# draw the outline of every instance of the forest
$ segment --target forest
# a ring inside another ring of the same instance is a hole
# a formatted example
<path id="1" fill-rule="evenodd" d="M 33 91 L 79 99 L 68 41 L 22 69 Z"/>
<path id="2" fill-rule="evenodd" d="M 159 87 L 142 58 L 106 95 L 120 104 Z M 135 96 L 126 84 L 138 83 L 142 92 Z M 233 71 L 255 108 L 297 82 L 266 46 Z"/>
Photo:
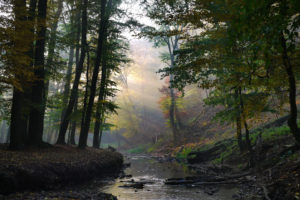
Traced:
<path id="1" fill-rule="evenodd" d="M 0 199 L 101 199 L 138 200 L 142 199 L 183 200 L 205 199 L 222 200 L 230 199 L 241 200 L 300 200 L 300 128 L 299 113 L 300 95 L 299 91 L 300 69 L 300 0 L 64 0 L 0 0 Z"/>

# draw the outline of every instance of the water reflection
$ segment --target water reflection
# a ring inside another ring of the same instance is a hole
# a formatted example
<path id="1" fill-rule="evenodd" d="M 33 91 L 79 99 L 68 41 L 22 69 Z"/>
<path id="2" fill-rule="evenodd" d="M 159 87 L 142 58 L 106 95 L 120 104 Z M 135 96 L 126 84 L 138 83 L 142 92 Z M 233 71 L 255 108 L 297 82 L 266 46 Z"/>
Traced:
<path id="1" fill-rule="evenodd" d="M 236 190 L 231 188 L 221 188 L 218 192 L 211 196 L 203 192 L 203 189 L 199 188 L 194 188 L 183 186 L 178 186 L 164 185 L 163 181 L 167 178 L 176 178 L 190 176 L 195 174 L 183 166 L 176 162 L 161 162 L 156 159 L 150 157 L 144 156 L 135 156 L 133 157 L 129 157 L 127 161 L 131 163 L 131 167 L 126 169 L 125 172 L 127 174 L 131 174 L 133 177 L 129 179 L 133 179 L 136 181 L 154 181 L 150 184 L 145 184 L 144 189 L 124 188 L 118 187 L 124 184 L 119 179 L 114 182 L 108 183 L 101 190 L 107 193 L 110 193 L 118 197 L 119 200 L 225 200 L 232 199 L 232 196 Z"/>

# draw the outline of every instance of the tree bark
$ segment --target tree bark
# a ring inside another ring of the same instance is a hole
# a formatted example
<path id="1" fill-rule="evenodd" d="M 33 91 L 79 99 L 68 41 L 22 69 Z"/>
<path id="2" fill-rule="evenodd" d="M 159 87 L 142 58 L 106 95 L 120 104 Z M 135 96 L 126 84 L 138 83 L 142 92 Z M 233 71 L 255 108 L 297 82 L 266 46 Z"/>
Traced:
<path id="1" fill-rule="evenodd" d="M 16 150 L 21 149 L 24 145 L 26 140 L 27 130 L 27 125 L 28 113 L 26 112 L 27 100 L 25 100 L 26 95 L 25 92 L 26 89 L 24 85 L 22 85 L 22 89 L 14 87 L 13 90 L 13 96 L 11 112 L 10 137 L 10 149 Z M 20 49 L 24 44 L 20 44 L 18 40 L 20 40 L 23 34 L 22 30 L 28 27 L 23 27 L 23 22 L 27 21 L 26 16 L 26 0 L 15 0 L 13 3 L 13 11 L 15 15 L 15 38 L 14 45 L 16 50 Z M 26 82 L 25 81 L 21 74 L 16 74 L 15 76 L 22 84 Z M 29 70 L 29 66 L 24 66 L 27 67 Z M 30 45 L 29 47 L 30 50 Z M 30 40 L 29 43 L 30 44 Z"/>
<path id="2" fill-rule="evenodd" d="M 10 128 L 11 132 L 10 137 L 10 144 L 9 148 L 13 150 L 18 150 L 22 148 L 24 144 L 24 135 L 26 135 L 26 128 L 24 131 L 24 123 L 28 123 L 27 122 L 23 117 L 23 104 L 24 94 L 16 88 L 14 88 L 13 95 L 12 105 L 11 114 L 11 121 Z"/>
<path id="3" fill-rule="evenodd" d="M 42 140 L 44 120 L 45 88 L 45 78 L 44 63 L 45 59 L 44 55 L 45 49 L 46 24 L 47 8 L 47 0 L 38 0 L 38 28 L 37 35 L 38 37 L 36 41 L 34 65 L 34 72 L 36 79 L 33 84 L 32 89 L 31 103 L 33 104 L 31 108 L 30 116 L 29 121 L 29 141 L 28 139 L 29 144 L 34 146 L 38 146 L 42 144 Z"/>
<path id="4" fill-rule="evenodd" d="M 79 82 L 80 80 L 81 74 L 83 70 L 83 66 L 85 58 L 87 43 L 87 10 L 88 0 L 82 0 L 82 25 L 81 30 L 82 28 L 81 35 L 81 53 L 79 61 L 76 67 L 75 77 L 72 88 L 70 98 L 66 112 L 64 116 L 60 127 L 59 136 L 57 142 L 57 144 L 65 144 L 65 137 L 68 126 L 70 121 L 70 117 L 76 100 L 77 99 Z"/>
<path id="5" fill-rule="evenodd" d="M 289 97 L 290 111 L 290 115 L 288 120 L 288 124 L 293 135 L 298 145 L 300 145 L 300 130 L 297 123 L 297 113 L 296 94 L 296 83 L 295 76 L 293 70 L 293 68 L 290 62 L 287 51 L 286 41 L 282 33 L 281 40 L 281 44 L 283 52 L 282 53 L 282 58 L 285 69 L 288 76 L 289 90 Z"/>
<path id="6" fill-rule="evenodd" d="M 90 95 L 88 104 L 87 109 L 85 115 L 85 119 L 84 124 L 81 128 L 80 136 L 79 141 L 79 148 L 85 148 L 87 144 L 87 141 L 89 129 L 91 118 L 92 110 L 96 93 L 96 87 L 98 78 L 99 68 L 102 59 L 103 43 L 106 39 L 107 35 L 107 28 L 112 0 L 109 0 L 108 5 L 107 7 L 106 4 L 106 0 L 101 0 L 101 20 L 99 29 L 98 34 L 98 40 L 96 58 L 93 73 L 90 91 Z"/>

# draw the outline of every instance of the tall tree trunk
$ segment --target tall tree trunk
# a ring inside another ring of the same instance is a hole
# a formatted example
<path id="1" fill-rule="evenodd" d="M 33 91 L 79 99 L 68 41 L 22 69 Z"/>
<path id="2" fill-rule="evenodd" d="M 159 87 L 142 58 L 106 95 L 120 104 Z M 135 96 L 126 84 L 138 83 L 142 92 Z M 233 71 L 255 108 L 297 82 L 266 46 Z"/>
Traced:
<path id="1" fill-rule="evenodd" d="M 19 88 L 13 87 L 13 96 L 11 112 L 11 123 L 10 128 L 11 132 L 10 137 L 10 148 L 15 150 L 20 149 L 24 146 L 27 127 L 27 120 L 24 105 L 25 102 L 24 97 L 25 97 L 24 90 L 23 91 Z M 13 11 L 15 15 L 15 38 L 13 42 L 17 52 L 23 45 L 19 40 L 23 39 L 22 31 L 23 27 L 22 26 L 26 20 L 26 0 L 14 0 L 13 3 Z M 21 74 L 16 74 L 16 78 L 21 82 L 25 81 Z"/>
<path id="2" fill-rule="evenodd" d="M 76 67 L 75 77 L 72 88 L 70 98 L 67 109 L 60 126 L 59 135 L 57 142 L 59 144 L 65 144 L 65 137 L 66 133 L 69 123 L 71 114 L 74 107 L 75 102 L 77 98 L 78 92 L 78 88 L 81 75 L 81 74 L 83 70 L 83 66 L 85 58 L 87 43 L 87 10 L 88 0 L 82 0 L 82 25 L 81 30 L 82 28 L 81 35 L 81 52 L 80 59 Z"/>
<path id="3" fill-rule="evenodd" d="M 243 150 L 242 132 L 241 117 L 240 104 L 241 103 L 236 103 L 237 107 L 236 105 L 237 112 L 236 121 L 236 134 L 238 145 L 241 153 Z M 235 100 L 238 102 L 239 102 L 239 89 L 235 89 Z"/>
<path id="4" fill-rule="evenodd" d="M 102 126 L 103 113 L 104 115 L 103 108 L 103 102 L 105 99 L 105 91 L 107 83 L 106 79 L 108 78 L 107 73 L 108 72 L 107 65 L 107 60 L 104 58 L 102 63 L 101 78 L 100 88 L 97 105 L 95 118 L 96 118 L 94 129 L 93 146 L 95 148 L 99 148 L 100 146 L 100 140 L 101 138 L 99 136 L 100 132 L 102 129 L 101 124 Z M 104 52 L 106 52 L 105 47 L 104 48 Z"/>
<path id="5" fill-rule="evenodd" d="M 66 108 L 68 101 L 70 91 L 70 87 L 72 71 L 73 62 L 74 54 L 74 48 L 73 44 L 70 48 L 69 56 L 68 67 L 66 74 L 65 81 L 65 83 L 63 95 L 63 108 L 61 116 L 61 120 L 62 120 L 65 114 L 66 110 Z"/>
<path id="6" fill-rule="evenodd" d="M 242 95 L 242 91 L 240 87 L 239 89 L 239 93 L 240 105 L 242 118 L 245 130 L 245 137 L 246 141 L 247 149 L 249 153 L 249 167 L 253 168 L 255 164 L 254 161 L 254 153 L 252 147 L 250 138 L 250 134 L 247 122 L 245 113 L 244 112 L 244 105 Z"/>
<path id="7" fill-rule="evenodd" d="M 181 119 L 178 108 L 175 103 L 175 110 L 174 108 L 175 112 L 174 110 L 175 114 L 176 120 L 178 127 L 179 131 L 180 130 L 184 129 L 184 125 Z"/>
<path id="8" fill-rule="evenodd" d="M 74 120 L 71 125 L 71 129 L 70 140 L 70 144 L 75 145 L 76 144 L 75 141 L 76 127 L 76 120 Z M 75 105 L 74 110 L 75 113 L 75 107 L 77 110 L 77 105 Z"/>
<path id="9" fill-rule="evenodd" d="M 54 130 L 54 126 L 52 125 L 53 123 L 51 119 L 49 121 L 49 129 L 47 133 L 47 137 L 46 142 L 51 143 L 51 138 L 53 137 L 51 137 Z"/>
<path id="10" fill-rule="evenodd" d="M 171 86 L 170 90 L 170 94 L 171 102 L 169 110 L 169 115 L 171 127 L 172 128 L 174 144 L 177 145 L 179 142 L 179 138 L 178 131 L 176 125 L 174 112 L 175 110 L 175 99 L 174 90 L 171 85 L 170 88 Z M 170 76 L 172 76 L 171 74 Z"/>
<path id="11" fill-rule="evenodd" d="M 236 117 L 236 135 L 238 144 L 240 151 L 241 152 L 242 152 L 244 148 L 243 148 L 242 133 L 241 118 L 240 114 L 239 116 Z"/>
<path id="12" fill-rule="evenodd" d="M 249 159 L 249 167 L 251 168 L 255 166 L 254 158 L 254 154 L 251 143 L 250 137 L 250 133 L 249 131 L 247 122 L 245 118 L 243 117 L 244 126 L 245 130 L 245 135 L 246 139 L 247 149 L 248 149 L 250 158 Z"/>
<path id="13" fill-rule="evenodd" d="M 14 87 L 12 103 L 11 116 L 10 131 L 11 129 L 10 140 L 10 149 L 14 150 L 18 150 L 22 148 L 24 144 L 25 141 L 23 139 L 26 134 L 26 128 L 25 131 L 23 125 L 28 121 L 24 121 L 23 116 L 23 104 L 24 96 L 23 92 L 19 91 L 19 89 L 15 88 Z"/>
<path id="14" fill-rule="evenodd" d="M 53 20 L 53 24 L 51 25 L 50 32 L 50 37 L 48 45 L 48 55 L 46 67 L 45 72 L 45 80 L 46 78 L 45 85 L 45 91 L 44 96 L 45 102 L 44 107 L 45 105 L 44 111 L 45 111 L 48 95 L 49 86 L 50 82 L 49 75 L 50 77 L 50 69 L 53 68 L 53 62 L 54 58 L 57 39 L 57 31 L 59 19 L 61 15 L 63 8 L 63 2 L 62 0 L 58 0 L 57 4 L 57 10 L 54 16 Z"/>
<path id="15" fill-rule="evenodd" d="M 76 21 L 75 23 L 77 27 L 76 40 L 75 44 L 76 44 L 75 58 L 76 66 L 79 61 L 79 57 L 80 45 L 79 46 L 80 40 L 81 24 L 79 23 L 81 15 L 79 11 L 76 15 Z M 76 119 L 73 119 L 71 124 L 72 128 L 71 126 L 70 144 L 74 145 L 76 144 L 75 139 L 76 129 L 77 123 Z M 78 97 L 76 97 L 74 108 L 74 113 L 78 112 L 77 111 L 78 103 Z"/>
<path id="16" fill-rule="evenodd" d="M 98 143 L 98 148 L 102 147 L 101 146 L 102 137 L 103 133 L 103 128 L 100 129 L 100 130 L 98 142 L 99 144 Z M 102 126 L 105 122 L 105 120 L 104 116 L 103 116 L 101 124 Z"/>
<path id="17" fill-rule="evenodd" d="M 5 120 L 3 120 L 1 121 L 1 125 L 0 132 L 1 130 L 0 135 L 0 143 L 4 143 L 5 139 L 5 134 L 6 136 L 5 129 Z"/>
<path id="18" fill-rule="evenodd" d="M 170 75 L 170 94 L 171 102 L 169 110 L 169 114 L 170 122 L 173 134 L 173 139 L 174 145 L 178 145 L 179 143 L 180 138 L 176 123 L 175 118 L 176 102 L 175 95 L 172 83 L 173 79 L 173 75 L 171 73 Z M 171 65 L 170 63 L 170 68 L 174 68 L 175 66 L 175 62 L 174 51 L 178 49 L 178 36 L 175 36 L 175 40 L 174 43 L 172 37 L 168 38 L 165 38 L 165 41 L 168 47 L 169 55 L 170 55 L 170 59 Z"/>
<path id="19" fill-rule="evenodd" d="M 74 145 L 76 144 L 75 139 L 76 130 L 77 122 L 75 118 L 72 122 L 71 127 L 72 125 L 71 130 L 70 142 L 73 146 Z M 78 103 L 78 99 L 77 97 L 75 102 L 74 109 L 74 113 L 78 112 L 77 111 Z"/>
<path id="20" fill-rule="evenodd" d="M 282 54 L 282 58 L 285 69 L 288 76 L 289 88 L 289 97 L 290 111 L 290 115 L 288 120 L 288 124 L 293 135 L 298 145 L 300 145 L 300 130 L 297 123 L 297 113 L 296 94 L 296 83 L 295 76 L 293 70 L 293 68 L 290 62 L 287 51 L 286 41 L 282 33 L 281 41 L 281 45 L 283 50 Z"/>
<path id="21" fill-rule="evenodd" d="M 86 77 L 85 94 L 84 93 L 83 107 L 82 116 L 81 123 L 81 127 L 84 126 L 85 118 L 86 111 L 87 107 L 87 103 L 89 92 L 89 81 L 90 65 L 89 58 L 90 60 L 89 51 L 87 47 L 87 62 Z"/>
<path id="22" fill-rule="evenodd" d="M 37 38 L 35 50 L 34 69 L 34 73 L 37 80 L 34 81 L 32 88 L 32 94 L 31 103 L 33 104 L 31 108 L 29 123 L 29 141 L 28 139 L 29 144 L 34 146 L 38 146 L 42 144 L 42 140 L 44 120 L 44 106 L 45 102 L 44 99 L 45 93 L 44 95 L 45 90 L 44 86 L 45 82 L 44 62 L 45 58 L 44 59 L 45 45 L 46 27 L 47 5 L 47 0 L 38 0 L 38 29 L 37 34 L 38 38 Z"/>
<path id="23" fill-rule="evenodd" d="M 37 0 L 30 0 L 29 4 L 28 17 L 28 21 L 31 23 L 30 28 L 30 34 L 28 40 L 30 41 L 28 54 L 30 58 L 31 59 L 29 68 L 30 72 L 33 72 L 34 68 L 35 52 L 35 47 L 36 33 L 37 27 L 36 18 Z M 31 101 L 32 95 L 32 86 L 30 81 L 25 81 L 24 84 L 24 98 L 23 107 L 24 107 L 26 111 L 24 113 L 24 130 L 26 130 L 25 141 L 26 144 L 28 144 L 30 139 L 28 133 L 29 125 L 30 111 L 32 103 Z"/>
<path id="24" fill-rule="evenodd" d="M 93 105 L 96 92 L 96 87 L 98 78 L 99 68 L 102 58 L 102 56 L 103 42 L 106 41 L 107 33 L 107 28 L 110 12 L 112 1 L 113 0 L 109 0 L 107 8 L 106 5 L 106 0 L 101 0 L 101 20 L 99 29 L 98 34 L 98 40 L 96 57 L 95 64 L 93 72 L 92 80 L 91 84 L 90 95 L 88 104 L 85 116 L 85 120 L 84 124 L 81 128 L 80 136 L 79 141 L 79 148 L 85 148 L 87 144 L 87 141 L 92 111 Z"/>

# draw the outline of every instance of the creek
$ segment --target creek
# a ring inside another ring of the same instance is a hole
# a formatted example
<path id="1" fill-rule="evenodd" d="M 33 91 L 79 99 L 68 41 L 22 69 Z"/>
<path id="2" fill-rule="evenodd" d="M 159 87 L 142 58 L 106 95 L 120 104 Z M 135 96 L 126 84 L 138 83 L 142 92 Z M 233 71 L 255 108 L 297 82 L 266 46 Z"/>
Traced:
<path id="1" fill-rule="evenodd" d="M 216 192 L 212 195 L 207 194 L 205 187 L 196 187 L 180 185 L 165 185 L 164 180 L 168 178 L 179 178 L 196 175 L 196 173 L 188 169 L 186 166 L 175 161 L 163 161 L 159 159 L 145 155 L 140 155 L 138 156 L 126 156 L 126 162 L 131 163 L 131 166 L 125 169 L 125 174 L 128 178 L 119 178 L 113 181 L 111 180 L 104 183 L 100 190 L 103 192 L 112 194 L 118 198 L 118 200 L 225 200 L 232 199 L 232 196 L 238 191 L 234 186 L 222 186 L 218 187 Z M 143 188 L 140 189 L 128 187 L 122 187 L 126 182 L 130 183 L 133 179 L 135 183 L 144 182 Z"/>

